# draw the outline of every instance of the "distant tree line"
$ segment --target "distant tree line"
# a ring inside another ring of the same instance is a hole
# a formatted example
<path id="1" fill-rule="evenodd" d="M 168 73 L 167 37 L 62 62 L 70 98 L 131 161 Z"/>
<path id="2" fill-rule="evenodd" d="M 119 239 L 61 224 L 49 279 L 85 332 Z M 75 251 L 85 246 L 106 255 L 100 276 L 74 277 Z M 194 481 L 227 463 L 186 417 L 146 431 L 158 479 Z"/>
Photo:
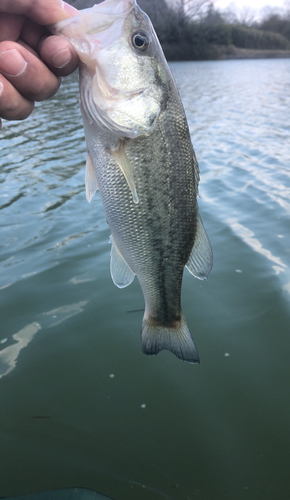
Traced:
<path id="1" fill-rule="evenodd" d="M 194 60 L 213 59 L 218 57 L 221 49 L 235 47 L 245 49 L 280 50 L 290 50 L 290 10 L 283 15 L 279 14 L 273 10 L 269 10 L 261 21 L 255 22 L 253 13 L 250 8 L 246 8 L 238 16 L 231 12 L 222 13 L 215 8 L 210 0 L 173 0 L 169 3 L 164 0 L 138 0 L 138 4 L 150 16 L 166 56 L 170 60 Z M 100 0 L 66 0 L 79 9 L 90 7 L 96 3 L 100 3 Z"/>

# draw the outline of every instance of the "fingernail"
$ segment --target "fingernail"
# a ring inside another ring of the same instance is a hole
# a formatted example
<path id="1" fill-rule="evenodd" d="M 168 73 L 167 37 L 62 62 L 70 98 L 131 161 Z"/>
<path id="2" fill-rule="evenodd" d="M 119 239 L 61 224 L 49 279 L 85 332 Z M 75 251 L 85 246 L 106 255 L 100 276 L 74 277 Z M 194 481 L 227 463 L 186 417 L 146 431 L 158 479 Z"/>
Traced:
<path id="1" fill-rule="evenodd" d="M 51 61 L 53 65 L 57 68 L 61 68 L 65 66 L 71 59 L 72 57 L 70 50 L 67 48 L 61 50 L 55 54 Z"/>
<path id="2" fill-rule="evenodd" d="M 4 72 L 7 76 L 14 77 L 20 76 L 25 70 L 27 66 L 27 63 L 21 55 L 15 48 L 11 50 L 5 51 L 0 55 L 0 70 Z"/>
<path id="3" fill-rule="evenodd" d="M 61 2 L 62 6 L 62 7 L 65 11 L 70 17 L 75 16 L 79 14 L 79 11 L 75 8 L 69 4 L 63 1 Z"/>

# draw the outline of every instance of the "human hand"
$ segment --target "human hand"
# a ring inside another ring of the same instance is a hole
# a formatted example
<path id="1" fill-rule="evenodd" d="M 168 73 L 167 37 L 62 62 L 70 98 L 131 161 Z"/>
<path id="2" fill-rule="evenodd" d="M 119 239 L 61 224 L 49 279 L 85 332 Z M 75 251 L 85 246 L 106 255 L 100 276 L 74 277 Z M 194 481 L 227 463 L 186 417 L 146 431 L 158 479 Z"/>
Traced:
<path id="1" fill-rule="evenodd" d="M 0 0 L 0 130 L 1 128 L 1 118 L 9 120 L 21 120 L 27 118 L 34 109 L 34 101 L 41 101 L 50 97 L 56 93 L 60 84 L 60 77 L 72 73 L 77 67 L 79 62 L 78 57 L 72 45 L 61 36 L 52 36 L 46 27 L 64 19 L 77 15 L 78 11 L 66 3 L 59 0 Z"/>

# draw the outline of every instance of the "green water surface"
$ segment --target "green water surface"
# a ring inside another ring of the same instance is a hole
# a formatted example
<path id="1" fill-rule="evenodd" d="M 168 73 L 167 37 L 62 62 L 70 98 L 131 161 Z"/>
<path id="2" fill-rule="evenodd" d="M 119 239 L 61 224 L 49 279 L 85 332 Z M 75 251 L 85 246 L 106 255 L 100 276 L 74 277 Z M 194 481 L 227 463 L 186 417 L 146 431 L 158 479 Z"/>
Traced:
<path id="1" fill-rule="evenodd" d="M 140 332 L 144 303 L 142 293 L 136 279 L 130 287 L 120 290 L 113 285 L 109 272 L 110 234 L 98 193 L 90 205 L 86 202 L 84 184 L 85 145 L 78 103 L 77 74 L 65 79 L 57 96 L 37 106 L 31 117 L 23 123 L 4 122 L 0 142 L 0 496 L 13 496 L 55 489 L 80 487 L 93 489 L 116 500 L 284 500 L 289 497 L 290 483 L 290 181 L 290 60 L 236 61 L 175 63 L 171 65 L 183 100 L 201 172 L 199 208 L 214 250 L 214 268 L 207 282 L 199 282 L 185 271 L 182 295 L 183 310 L 202 359 L 199 367 L 184 363 L 165 350 L 155 357 L 147 357 L 141 352 Z"/>

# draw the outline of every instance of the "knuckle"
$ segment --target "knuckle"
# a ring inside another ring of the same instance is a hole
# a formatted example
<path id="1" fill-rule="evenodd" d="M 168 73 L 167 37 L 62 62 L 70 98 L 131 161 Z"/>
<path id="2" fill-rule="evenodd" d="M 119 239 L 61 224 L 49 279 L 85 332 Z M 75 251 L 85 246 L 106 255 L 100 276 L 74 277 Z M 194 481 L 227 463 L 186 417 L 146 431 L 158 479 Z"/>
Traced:
<path id="1" fill-rule="evenodd" d="M 63 67 L 57 70 L 54 70 L 55 73 L 61 76 L 67 76 L 72 73 L 77 69 L 79 64 L 79 60 L 77 55 L 73 53 L 72 56 L 71 60 Z"/>
<path id="2" fill-rule="evenodd" d="M 36 101 L 41 101 L 47 99 L 51 97 L 56 93 L 59 88 L 61 79 L 49 72 L 46 76 L 39 81 L 37 86 L 25 95 L 29 98 Z"/>
<path id="3" fill-rule="evenodd" d="M 0 80 L 0 85 L 2 89 L 0 97 L 0 117 L 7 120 L 21 120 L 27 118 L 31 113 L 34 107 L 34 103 L 31 101 L 26 99 L 18 93 L 16 89 L 8 82 L 4 82 Z"/>
<path id="4" fill-rule="evenodd" d="M 19 100 L 17 96 L 7 95 L 8 93 L 4 91 L 1 96 L 0 103 L 0 114 L 2 118 L 6 118 L 6 116 L 13 116 L 17 114 L 19 107 Z"/>
<path id="5" fill-rule="evenodd" d="M 15 49 L 17 49 L 19 46 L 20 45 L 16 42 L 11 41 L 7 40 L 0 42 L 0 55 L 4 52 L 9 51 Z"/>
<path id="6" fill-rule="evenodd" d="M 15 109 L 10 109 L 2 110 L 1 115 L 0 115 L 2 119 L 10 120 L 23 120 L 27 118 L 32 112 L 34 108 L 33 104 L 32 102 L 32 106 L 29 105 L 18 107 Z"/>
<path id="7" fill-rule="evenodd" d="M 23 120 L 27 118 L 32 112 L 34 108 L 34 104 L 35 103 L 31 102 L 25 106 L 18 114 L 17 118 L 14 119 L 18 120 Z"/>
<path id="8" fill-rule="evenodd" d="M 43 60 L 48 66 L 55 75 L 60 76 L 66 76 L 74 71 L 78 67 L 79 59 L 77 54 L 74 48 L 70 42 L 59 36 L 52 35 L 54 36 L 47 37 L 42 43 L 40 50 L 40 54 Z"/>
<path id="9" fill-rule="evenodd" d="M 60 78 L 53 73 L 41 59 L 25 49 L 25 48 L 14 42 L 7 41 L 0 43 L 0 55 L 7 51 L 17 48 L 22 56 L 25 60 L 27 65 L 24 71 L 16 75 L 18 79 L 12 78 L 12 75 L 4 73 L 7 80 L 14 83 L 13 84 L 20 94 L 31 101 L 41 101 L 50 97 L 56 93 L 60 85 Z"/>
<path id="10" fill-rule="evenodd" d="M 0 114 L 1 118 L 8 120 L 21 120 L 27 118 L 31 113 L 33 109 L 33 105 L 20 103 L 21 102 L 15 100 L 14 102 L 11 102 L 9 106 L 0 106 Z"/>

